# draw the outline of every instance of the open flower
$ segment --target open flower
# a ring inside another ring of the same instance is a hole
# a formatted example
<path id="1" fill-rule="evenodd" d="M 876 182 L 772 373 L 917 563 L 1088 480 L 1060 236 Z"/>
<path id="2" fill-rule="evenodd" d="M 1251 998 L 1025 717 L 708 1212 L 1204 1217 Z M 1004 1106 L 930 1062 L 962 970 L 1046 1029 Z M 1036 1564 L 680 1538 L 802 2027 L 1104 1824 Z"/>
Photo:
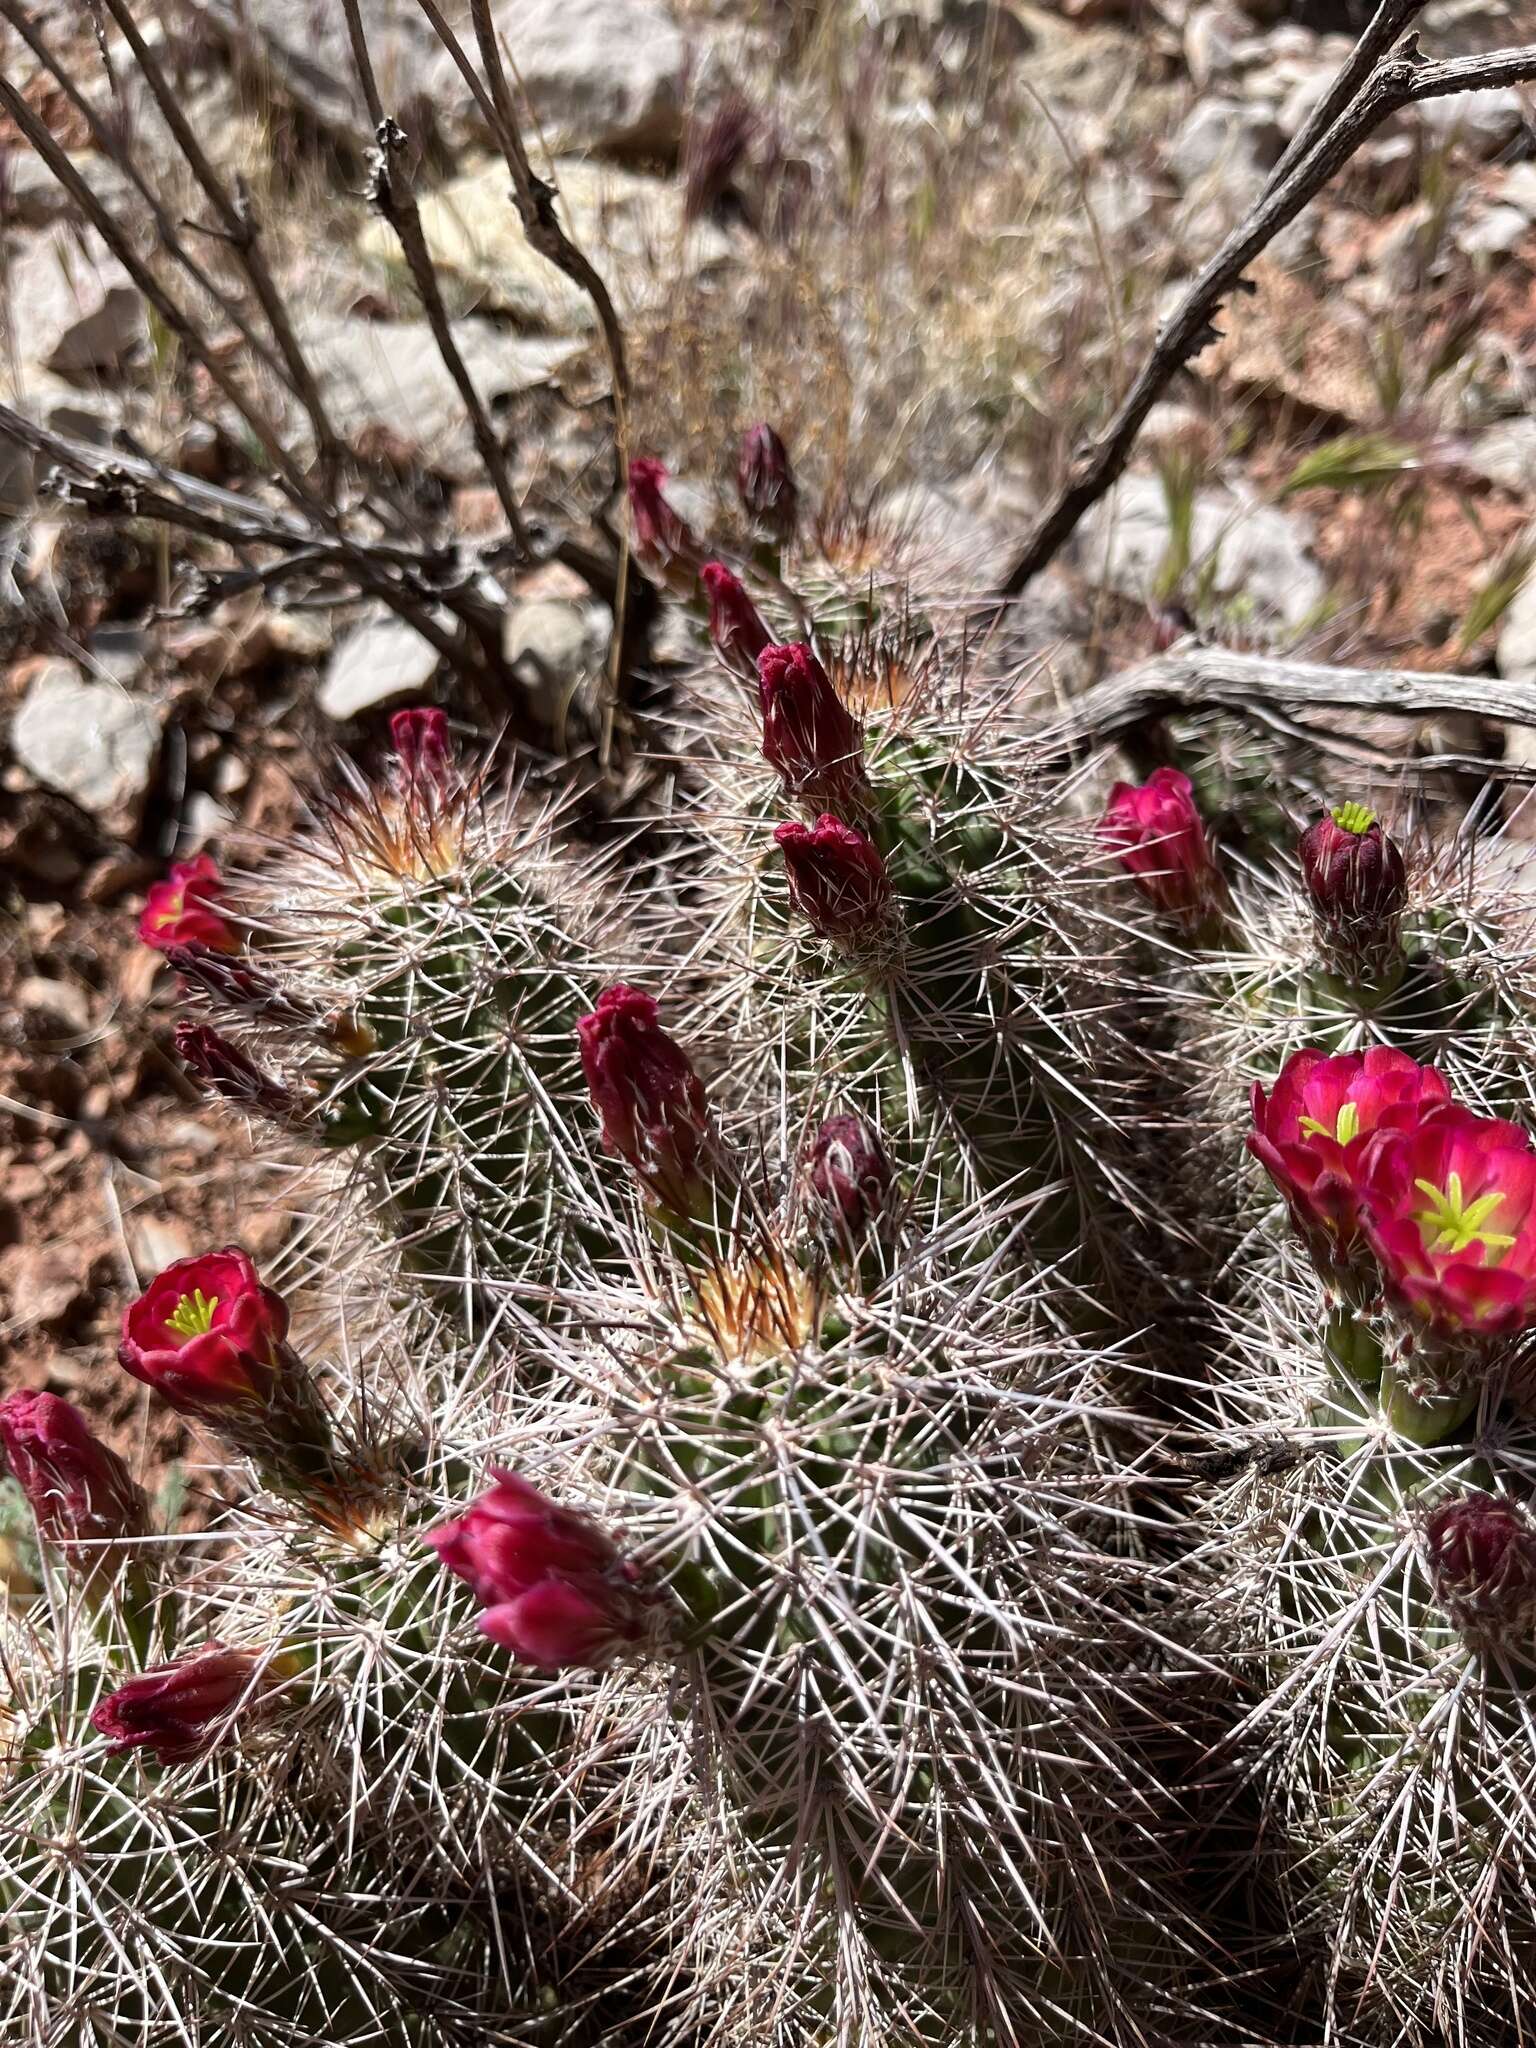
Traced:
<path id="1" fill-rule="evenodd" d="M 783 856 L 790 894 L 796 907 L 819 936 L 849 947 L 865 944 L 888 925 L 891 907 L 891 885 L 881 854 L 863 833 L 825 812 L 809 827 L 793 821 L 779 825 L 772 836 Z"/>
<path id="2" fill-rule="evenodd" d="M 146 1497 L 119 1456 L 95 1437 L 83 1415 L 68 1402 L 47 1392 L 15 1392 L 0 1402 L 0 1438 L 11 1471 L 28 1499 L 40 1536 L 59 1548 L 74 1569 L 89 1582 L 102 1584 L 116 1577 L 128 1559 L 126 1543 L 147 1533 L 148 1519 Z"/>
<path id="3" fill-rule="evenodd" d="M 1299 852 L 1304 879 L 1313 910 L 1319 948 L 1328 969 L 1349 980 L 1370 982 L 1382 978 L 1401 957 L 1400 925 L 1407 894 L 1405 863 L 1398 848 L 1384 832 L 1371 811 L 1358 803 L 1345 803 L 1317 821 L 1301 838 Z"/>
<path id="4" fill-rule="evenodd" d="M 1366 1143 L 1380 1133 L 1407 1133 L 1428 1113 L 1449 1101 L 1449 1087 L 1438 1069 L 1419 1066 L 1403 1052 L 1375 1046 L 1362 1054 L 1331 1056 L 1312 1048 L 1291 1055 L 1268 1096 L 1258 1083 L 1252 1089 L 1253 1128 L 1246 1142 L 1285 1198 L 1294 1223 L 1325 1280 L 1337 1284 L 1362 1248 L 1361 1188 L 1372 1155 Z"/>
<path id="5" fill-rule="evenodd" d="M 578 1020 L 581 1061 L 592 1099 L 599 1113 L 604 1147 L 626 1160 L 649 1191 L 665 1207 L 679 1214 L 690 1214 L 708 1194 L 703 1168 L 708 1142 L 708 1107 L 705 1089 L 683 1049 L 659 1024 L 659 1006 L 648 994 L 622 983 L 604 989 L 593 1012 Z"/>
<path id="6" fill-rule="evenodd" d="M 149 1750 L 163 1763 L 185 1762 L 204 1753 L 235 1727 L 245 1727 L 269 1711 L 278 1688 L 294 1674 L 290 1660 L 258 1650 L 231 1648 L 213 1644 L 129 1679 L 96 1705 L 91 1714 L 92 1727 L 108 1738 L 114 1754 L 141 1747 Z"/>
<path id="7" fill-rule="evenodd" d="M 1208 915 L 1221 902 L 1222 888 L 1188 776 L 1166 765 L 1155 770 L 1143 786 L 1117 782 L 1112 789 L 1099 829 L 1100 842 L 1117 856 L 1158 911 L 1187 921 Z"/>
<path id="8" fill-rule="evenodd" d="M 1367 1156 L 1362 1209 L 1365 1235 L 1379 1263 L 1387 1299 L 1413 1326 L 1446 1338 L 1475 1340 L 1512 1335 L 1536 1325 L 1536 1152 L 1520 1127 L 1451 1104 L 1422 1119 L 1405 1134 L 1374 1141 Z"/>
<path id="9" fill-rule="evenodd" d="M 471 1587 L 483 1610 L 479 1624 L 484 1633 L 523 1661 L 545 1669 L 601 1667 L 622 1650 L 645 1641 L 650 1634 L 655 1599 L 638 1587 L 635 1574 L 604 1530 L 587 1514 L 563 1508 L 515 1473 L 494 1469 L 492 1488 L 460 1515 L 425 1536 L 444 1564 Z"/>
<path id="10" fill-rule="evenodd" d="M 787 793 L 819 811 L 859 814 L 868 804 L 868 791 L 860 732 L 823 666 L 805 643 L 767 646 L 758 657 L 758 669 L 764 757 L 780 776 Z"/>
<path id="11" fill-rule="evenodd" d="M 709 636 L 725 667 L 748 679 L 757 678 L 759 657 L 773 639 L 740 579 L 723 563 L 712 561 L 705 564 L 701 573 L 709 604 Z"/>
<path id="12" fill-rule="evenodd" d="M 150 887 L 137 929 L 141 942 L 163 952 L 172 945 L 205 947 L 217 952 L 236 953 L 241 941 L 216 907 L 223 893 L 223 879 L 213 858 L 200 852 L 193 860 L 173 864 L 166 878 Z"/>
<path id="13" fill-rule="evenodd" d="M 1469 1491 L 1438 1502 L 1423 1520 L 1420 1535 L 1436 1597 L 1460 1625 L 1493 1631 L 1518 1630 L 1528 1635 L 1536 1621 L 1536 1524 L 1513 1501 L 1481 1491 Z"/>
<path id="14" fill-rule="evenodd" d="M 165 1269 L 124 1313 L 118 1360 L 130 1374 L 150 1385 L 180 1412 L 217 1419 L 232 1407 L 265 1405 L 272 1399 L 283 1368 L 289 1315 L 282 1298 L 261 1284 L 251 1259 L 237 1248 L 181 1259 Z"/>

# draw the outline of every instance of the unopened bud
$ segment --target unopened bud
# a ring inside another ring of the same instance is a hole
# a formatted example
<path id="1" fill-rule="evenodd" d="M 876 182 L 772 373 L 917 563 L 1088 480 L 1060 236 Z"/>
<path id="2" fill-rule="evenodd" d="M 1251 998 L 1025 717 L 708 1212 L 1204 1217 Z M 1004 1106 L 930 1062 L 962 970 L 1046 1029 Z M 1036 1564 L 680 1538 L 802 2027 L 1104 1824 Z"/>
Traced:
<path id="1" fill-rule="evenodd" d="M 1312 905 L 1318 946 L 1328 970 L 1350 981 L 1371 982 L 1382 979 L 1402 958 L 1400 927 L 1408 889 L 1402 854 L 1368 809 L 1356 803 L 1345 803 L 1313 824 L 1300 840 L 1299 852 L 1304 879 Z"/>
<path id="2" fill-rule="evenodd" d="M 100 1588 L 118 1576 L 130 1555 L 125 1545 L 148 1532 L 147 1499 L 119 1456 L 95 1437 L 83 1415 L 67 1401 L 45 1392 L 16 1392 L 0 1401 L 0 1438 L 11 1471 L 27 1498 L 40 1536 L 60 1550 L 74 1571 L 89 1584 Z"/>
<path id="3" fill-rule="evenodd" d="M 397 763 L 400 781 L 407 791 L 422 784 L 444 787 L 451 779 L 452 747 L 445 713 L 438 707 L 411 707 L 394 712 L 389 720 L 391 740 Z"/>
<path id="4" fill-rule="evenodd" d="M 860 733 L 828 674 L 807 644 L 769 645 L 757 658 L 765 758 L 780 776 L 787 793 L 818 811 L 859 815 L 867 808 L 869 796 Z"/>
<path id="5" fill-rule="evenodd" d="M 183 1019 L 175 1026 L 174 1041 L 176 1052 L 188 1070 L 214 1092 L 251 1112 L 260 1111 L 278 1123 L 291 1128 L 305 1121 L 302 1103 L 284 1082 L 257 1066 L 239 1046 L 212 1027 Z"/>
<path id="6" fill-rule="evenodd" d="M 1442 1502 L 1432 1509 L 1422 1525 L 1422 1539 L 1436 1596 L 1459 1623 L 1496 1631 L 1529 1629 L 1536 1624 L 1536 1527 L 1514 1502 L 1478 1490 Z"/>
<path id="7" fill-rule="evenodd" d="M 1223 892 L 1188 776 L 1167 766 L 1156 769 L 1143 786 L 1115 783 L 1099 828 L 1101 844 L 1117 853 L 1121 864 L 1157 909 L 1187 925 L 1197 924 L 1221 904 Z"/>
<path id="8" fill-rule="evenodd" d="M 894 1177 L 892 1164 L 877 1133 L 864 1119 L 852 1114 L 839 1114 L 824 1120 L 812 1141 L 807 1162 L 810 1191 L 824 1214 L 852 1239 L 862 1235 L 886 1208 Z"/>
<path id="9" fill-rule="evenodd" d="M 872 842 L 862 833 L 824 812 L 811 827 L 795 822 L 781 824 L 773 837 L 783 856 L 791 899 L 819 936 L 849 947 L 865 947 L 889 929 L 892 901 L 891 886 L 882 856 Z"/>
<path id="10" fill-rule="evenodd" d="M 294 1675 L 290 1660 L 257 1650 L 229 1648 L 214 1644 L 133 1677 L 98 1703 L 91 1713 L 91 1725 L 108 1739 L 114 1754 L 137 1748 L 148 1749 L 161 1763 L 179 1763 L 201 1756 L 237 1727 L 243 1731 L 269 1714 L 279 1689 Z"/>
<path id="11" fill-rule="evenodd" d="M 677 1216 L 698 1213 L 709 1202 L 704 1166 L 708 1145 L 708 1108 L 704 1087 L 682 1047 L 659 1025 L 655 999 L 622 983 L 602 992 L 595 1010 L 577 1021 L 581 1058 L 592 1101 L 600 1113 L 603 1144 L 628 1162 L 654 1200 Z"/>
<path id="12" fill-rule="evenodd" d="M 772 644 L 772 637 L 740 580 L 722 562 L 707 562 L 701 572 L 709 603 L 709 635 L 725 667 L 748 680 L 757 680 L 759 655 Z"/>
<path id="13" fill-rule="evenodd" d="M 792 539 L 798 519 L 798 493 L 785 444 L 771 425 L 763 423 L 750 428 L 743 436 L 739 454 L 737 480 L 742 504 L 755 524 L 781 545 Z"/>
<path id="14" fill-rule="evenodd" d="M 635 457 L 628 464 L 628 495 L 635 556 L 643 566 L 678 595 L 692 595 L 703 560 L 703 550 L 686 522 L 665 497 L 663 487 L 669 474 L 663 464 L 651 458 Z"/>

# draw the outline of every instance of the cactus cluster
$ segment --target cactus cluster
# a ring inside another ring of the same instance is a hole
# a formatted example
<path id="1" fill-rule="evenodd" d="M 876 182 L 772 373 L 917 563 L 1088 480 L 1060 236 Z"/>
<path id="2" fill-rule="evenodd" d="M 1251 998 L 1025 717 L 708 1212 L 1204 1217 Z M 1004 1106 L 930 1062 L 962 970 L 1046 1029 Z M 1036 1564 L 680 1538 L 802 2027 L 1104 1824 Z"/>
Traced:
<path id="1" fill-rule="evenodd" d="M 203 1427 L 231 1483 L 211 1525 L 178 1532 L 68 1405 L 44 1394 L 0 1402 L 26 1567 L 5 1613 L 0 2012 L 37 2044 L 639 2043 L 934 2044 L 1489 2043 L 1510 2039 L 1532 1985 L 1536 1523 L 1523 1339 L 1536 1322 L 1536 1154 L 1529 1139 L 1530 975 L 1516 904 L 1400 848 L 1359 805 L 1230 864 L 1176 767 L 1105 790 L 1049 777 L 1038 690 L 939 635 L 894 571 L 844 580 L 769 428 L 740 454 L 751 555 L 714 559 L 668 502 L 660 464 L 630 465 L 635 551 L 693 621 L 702 660 L 656 743 L 676 757 L 667 815 L 634 819 L 611 859 L 569 837 L 558 791 L 469 760 L 437 710 L 398 713 L 380 773 L 334 770 L 304 839 L 229 879 L 201 858 L 152 891 L 139 929 L 180 978 L 179 1054 L 211 1095 L 304 1164 L 312 1216 L 284 1275 L 214 1247 L 159 1274 L 124 1314 L 121 1366 Z"/>

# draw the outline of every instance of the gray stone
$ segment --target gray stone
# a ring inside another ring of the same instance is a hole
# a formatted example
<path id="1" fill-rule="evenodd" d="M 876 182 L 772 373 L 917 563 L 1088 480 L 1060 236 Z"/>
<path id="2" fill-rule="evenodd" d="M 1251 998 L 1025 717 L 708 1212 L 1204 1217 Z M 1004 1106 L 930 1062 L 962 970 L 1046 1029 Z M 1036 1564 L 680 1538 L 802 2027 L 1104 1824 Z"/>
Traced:
<path id="1" fill-rule="evenodd" d="M 1530 115 L 1532 102 L 1526 90 L 1516 87 L 1494 87 L 1422 101 L 1415 110 L 1420 121 L 1438 144 L 1456 143 L 1482 159 L 1498 154 L 1520 131 Z"/>
<path id="2" fill-rule="evenodd" d="M 1536 494 L 1536 417 L 1522 416 L 1497 422 L 1475 437 L 1468 447 L 1464 460 L 1467 467 L 1510 492 Z"/>
<path id="3" fill-rule="evenodd" d="M 1524 162 L 1512 166 L 1504 175 L 1497 189 L 1497 197 L 1502 204 L 1518 208 L 1528 219 L 1536 219 L 1536 163 Z"/>
<path id="4" fill-rule="evenodd" d="M 146 790 L 159 739 L 158 724 L 146 707 L 113 683 L 87 681 L 71 663 L 50 660 L 33 679 L 11 725 L 11 748 L 19 764 L 41 784 L 66 795 L 92 814 L 105 815 L 139 803 Z"/>
<path id="5" fill-rule="evenodd" d="M 609 646 L 608 614 L 605 608 L 553 599 L 536 599 L 514 606 L 508 614 L 504 638 L 504 655 L 521 683 L 535 695 L 550 697 L 553 708 L 578 685 L 601 668 Z"/>
<path id="6" fill-rule="evenodd" d="M 333 419 L 340 430 L 349 434 L 368 426 L 387 426 L 413 442 L 428 443 L 463 425 L 463 405 L 425 320 L 377 324 L 323 313 L 298 323 L 300 336 L 322 382 Z M 545 383 L 584 346 L 579 340 L 517 339 L 482 321 L 455 322 L 455 340 L 475 385 L 486 402 L 515 395 Z"/>
<path id="7" fill-rule="evenodd" d="M 1273 124 L 1260 109 L 1237 99 L 1210 97 L 1198 102 L 1166 147 L 1165 164 L 1183 187 L 1193 185 L 1217 171 L 1267 171 L 1279 157 L 1280 139 Z"/>
<path id="8" fill-rule="evenodd" d="M 316 698 L 321 711 L 335 720 L 346 719 L 399 697 L 422 694 L 431 680 L 440 661 L 436 650 L 406 623 L 391 616 L 380 616 L 355 627 L 337 646 Z"/>
<path id="9" fill-rule="evenodd" d="M 29 361 L 63 377 L 115 375 L 148 338 L 143 302 L 124 268 L 109 254 L 94 232 L 61 225 L 37 237 L 13 264 L 10 283 L 11 303 L 26 310 L 20 340 Z"/>
<path id="10" fill-rule="evenodd" d="M 1183 27 L 1183 45 L 1186 65 L 1192 82 L 1203 91 L 1214 79 L 1231 77 L 1239 68 L 1239 52 L 1248 36 L 1251 24 L 1241 12 L 1216 0 L 1216 4 L 1204 4 L 1191 9 Z"/>
<path id="11" fill-rule="evenodd" d="M 1536 572 L 1528 576 L 1506 610 L 1500 623 L 1496 647 L 1496 664 L 1499 674 L 1506 679 L 1524 682 L 1536 681 Z"/>
<path id="12" fill-rule="evenodd" d="M 18 147 L 9 155 L 0 184 L 4 194 L 4 214 L 10 226 L 43 227 L 76 215 L 75 202 L 44 161 L 30 148 Z M 126 201 L 142 204 L 125 173 L 109 160 L 90 152 L 71 159 L 74 170 L 109 210 L 118 212 Z"/>
<path id="13" fill-rule="evenodd" d="M 1208 576 L 1210 589 L 1217 598 L 1246 603 L 1262 618 L 1291 632 L 1299 629 L 1315 616 L 1327 591 L 1322 571 L 1308 552 L 1309 530 L 1301 516 L 1262 504 L 1242 490 L 1212 486 L 1196 492 L 1191 517 L 1191 572 Z M 1149 601 L 1167 559 L 1172 533 L 1166 494 L 1160 477 L 1137 472 L 1127 477 L 1085 518 L 1076 545 L 1077 559 L 1089 579 L 1130 599 Z"/>

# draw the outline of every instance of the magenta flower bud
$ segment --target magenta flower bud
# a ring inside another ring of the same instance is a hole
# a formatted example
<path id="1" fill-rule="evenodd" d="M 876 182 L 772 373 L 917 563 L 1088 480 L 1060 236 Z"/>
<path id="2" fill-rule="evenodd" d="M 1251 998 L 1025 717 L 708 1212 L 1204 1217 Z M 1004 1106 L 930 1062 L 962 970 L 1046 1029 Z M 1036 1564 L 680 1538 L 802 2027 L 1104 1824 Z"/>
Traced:
<path id="1" fill-rule="evenodd" d="M 114 1755 L 135 1748 L 149 1749 L 161 1763 L 187 1762 L 215 1746 L 235 1725 L 244 1729 L 269 1714 L 276 1694 L 297 1668 L 291 1659 L 252 1649 L 229 1648 L 214 1644 L 131 1678 L 98 1703 L 91 1713 L 91 1725 L 109 1740 Z"/>
<path id="2" fill-rule="evenodd" d="M 1121 864 L 1158 910 L 1186 924 L 1196 924 L 1219 906 L 1223 893 L 1189 778 L 1172 767 L 1159 767 L 1141 787 L 1118 781 L 1113 787 L 1099 829 L 1100 842 L 1118 855 Z"/>
<path id="3" fill-rule="evenodd" d="M 808 1178 L 811 1192 L 822 1212 L 851 1238 L 859 1236 L 885 1212 L 894 1178 L 894 1169 L 876 1131 L 860 1116 L 841 1113 L 824 1120 L 813 1139 L 808 1158 Z"/>
<path id="4" fill-rule="evenodd" d="M 658 1004 L 649 995 L 622 983 L 602 991 L 595 1010 L 577 1021 L 581 1059 L 592 1100 L 600 1115 L 604 1147 L 627 1161 L 657 1203 L 678 1214 L 691 1214 L 709 1199 L 703 1167 L 708 1146 L 708 1109 L 705 1089 L 683 1049 L 658 1024 Z"/>
<path id="5" fill-rule="evenodd" d="M 15 1392 L 0 1402 L 0 1438 L 10 1470 L 28 1499 L 40 1536 L 61 1551 L 71 1566 L 87 1582 L 100 1587 L 117 1577 L 129 1558 L 125 1544 L 148 1533 L 147 1498 L 117 1454 L 96 1439 L 82 1414 L 67 1401 L 45 1392 Z"/>
<path id="6" fill-rule="evenodd" d="M 402 785 L 408 790 L 423 783 L 445 786 L 451 778 L 452 748 L 445 712 L 436 707 L 411 707 L 394 712 L 389 721 L 391 740 Z"/>
<path id="7" fill-rule="evenodd" d="M 642 1588 L 610 1538 L 589 1515 L 561 1507 L 515 1473 L 499 1469 L 492 1471 L 493 1487 L 459 1516 L 425 1535 L 445 1566 L 469 1585 L 482 1608 L 480 1630 L 522 1661 L 546 1669 L 602 1667 L 621 1651 L 646 1642 L 653 1633 L 656 1598 Z"/>
<path id="8" fill-rule="evenodd" d="M 1536 1528 L 1516 1503 L 1484 1492 L 1472 1491 L 1434 1506 L 1422 1525 L 1422 1540 L 1436 1596 L 1459 1624 L 1495 1630 L 1526 1627 L 1536 1621 Z"/>
<path id="9" fill-rule="evenodd" d="M 703 550 L 684 519 L 667 500 L 662 489 L 669 475 L 664 465 L 652 458 L 635 457 L 628 464 L 628 493 L 634 552 L 640 563 L 680 596 L 692 595 L 703 559 Z"/>
<path id="10" fill-rule="evenodd" d="M 709 635 L 725 667 L 750 680 L 757 677 L 759 655 L 772 644 L 772 637 L 740 580 L 722 562 L 707 562 L 701 573 L 709 604 Z"/>
<path id="11" fill-rule="evenodd" d="M 882 856 L 872 842 L 862 833 L 824 812 L 811 827 L 792 821 L 778 826 L 772 836 L 783 855 L 791 899 L 819 936 L 849 947 L 865 945 L 888 929 L 891 913 L 891 886 Z"/>
<path id="12" fill-rule="evenodd" d="M 780 776 L 787 792 L 816 810 L 860 814 L 868 805 L 860 733 L 825 669 L 805 643 L 767 646 L 757 657 L 765 758 Z"/>
<path id="13" fill-rule="evenodd" d="M 304 1122 L 302 1106 L 294 1093 L 281 1080 L 257 1066 L 240 1047 L 212 1027 L 183 1019 L 174 1027 L 175 1052 L 189 1071 L 215 1093 L 249 1111 L 260 1111 L 286 1127 Z"/>
<path id="14" fill-rule="evenodd" d="M 1328 969 L 1348 980 L 1370 982 L 1383 978 L 1402 958 L 1400 927 L 1407 894 L 1406 870 L 1401 852 L 1366 807 L 1350 802 L 1322 817 L 1300 838 L 1299 853 L 1306 887 L 1312 904 L 1319 950 Z"/>
<path id="15" fill-rule="evenodd" d="M 747 430 L 742 439 L 738 462 L 737 481 L 742 504 L 755 524 L 781 545 L 792 539 L 798 517 L 798 494 L 784 442 L 770 425 L 762 423 Z"/>

